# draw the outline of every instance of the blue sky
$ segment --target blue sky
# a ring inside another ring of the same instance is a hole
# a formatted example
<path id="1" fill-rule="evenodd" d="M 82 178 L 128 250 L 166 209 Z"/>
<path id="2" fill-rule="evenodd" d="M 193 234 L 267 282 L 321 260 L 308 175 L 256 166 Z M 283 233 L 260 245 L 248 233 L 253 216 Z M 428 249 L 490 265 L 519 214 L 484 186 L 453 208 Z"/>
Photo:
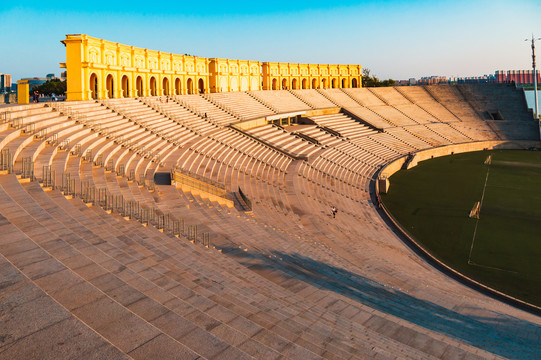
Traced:
<path id="1" fill-rule="evenodd" d="M 86 2 L 75 6 L 73 1 L 24 1 L 0 0 L 0 29 L 1 39 L 0 72 L 12 74 L 14 79 L 61 72 L 57 64 L 65 60 L 65 50 L 60 40 L 70 33 L 84 33 L 116 42 L 170 52 L 203 56 L 269 61 L 358 64 L 368 68 L 380 78 L 404 79 L 431 75 L 466 76 L 489 74 L 499 69 L 529 69 L 531 65 L 530 46 L 523 40 L 533 32 L 541 36 L 541 1 L 527 0 L 503 1 L 496 0 L 414 1 L 381 0 L 377 1 L 226 1 L 152 2 L 149 7 L 148 1 L 92 1 L 92 8 Z"/>

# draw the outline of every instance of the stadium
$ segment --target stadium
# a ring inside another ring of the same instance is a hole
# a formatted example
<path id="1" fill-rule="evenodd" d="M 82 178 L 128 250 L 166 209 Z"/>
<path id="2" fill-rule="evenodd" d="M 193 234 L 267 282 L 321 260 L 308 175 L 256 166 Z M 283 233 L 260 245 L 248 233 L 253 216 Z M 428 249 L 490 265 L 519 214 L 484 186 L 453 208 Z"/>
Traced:
<path id="1" fill-rule="evenodd" d="M 520 88 L 507 85 L 440 85 L 362 88 L 360 65 L 297 64 L 194 57 L 138 48 L 74 33 L 66 37 L 67 101 L 0 107 L 0 268 L 0 358 L 182 359 L 530 359 L 541 358 L 540 278 L 532 276 L 526 296 L 469 273 L 442 255 L 410 228 L 437 216 L 426 216 L 414 224 L 404 203 L 438 215 L 438 210 L 411 199 L 428 200 L 449 189 L 461 180 L 421 182 L 430 179 L 427 167 L 437 161 L 460 163 L 460 156 L 477 154 L 481 168 L 519 160 L 500 157 L 504 150 L 526 150 L 539 147 L 539 128 Z M 479 195 L 475 177 L 471 195 L 456 216 L 466 219 Z M 428 239 L 437 240 L 443 229 L 431 222 Z M 405 172 L 411 179 L 394 183 Z M 396 191 L 411 197 L 395 200 Z M 533 243 L 531 252 L 537 254 L 540 245 Z M 538 200 L 534 185 L 528 194 Z M 477 215 L 484 220 L 486 204 Z M 474 177 L 468 168 L 459 172 Z"/>

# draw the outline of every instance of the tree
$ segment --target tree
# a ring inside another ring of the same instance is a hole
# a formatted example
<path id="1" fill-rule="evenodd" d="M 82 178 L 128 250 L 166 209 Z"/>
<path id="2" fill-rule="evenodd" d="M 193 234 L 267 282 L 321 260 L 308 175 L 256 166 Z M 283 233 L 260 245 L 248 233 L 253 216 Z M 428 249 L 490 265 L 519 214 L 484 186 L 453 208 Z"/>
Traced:
<path id="1" fill-rule="evenodd" d="M 37 91 L 41 94 L 43 94 L 49 96 L 53 93 L 56 95 L 62 95 L 66 92 L 67 88 L 66 81 L 62 81 L 58 79 L 53 79 L 35 87 L 30 92 Z"/>
<path id="2" fill-rule="evenodd" d="M 367 68 L 363 68 L 362 73 L 362 86 L 365 87 L 381 87 L 394 86 L 396 82 L 392 79 L 381 81 L 375 76 L 370 76 L 371 71 Z"/>

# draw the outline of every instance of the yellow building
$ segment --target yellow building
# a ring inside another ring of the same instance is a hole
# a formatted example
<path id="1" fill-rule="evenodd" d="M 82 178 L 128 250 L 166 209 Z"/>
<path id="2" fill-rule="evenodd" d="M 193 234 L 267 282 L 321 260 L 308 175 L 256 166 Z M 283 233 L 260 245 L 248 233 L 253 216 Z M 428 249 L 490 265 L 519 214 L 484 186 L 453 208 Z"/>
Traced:
<path id="1" fill-rule="evenodd" d="M 67 71 L 67 100 L 82 100 L 149 96 L 178 95 L 217 92 L 290 89 L 344 88 L 361 86 L 361 65 L 333 65 L 278 63 L 200 57 L 167 53 L 130 46 L 99 39 L 82 34 L 74 34 L 66 36 L 62 42 L 66 47 L 66 62 L 61 64 Z"/>
<path id="2" fill-rule="evenodd" d="M 223 92 L 259 90 L 261 89 L 261 63 L 257 61 L 239 60 L 212 58 L 210 61 L 209 69 L 210 77 L 210 92 Z"/>
<path id="3" fill-rule="evenodd" d="M 354 88 L 362 86 L 361 65 L 334 65 L 312 64 L 282 63 L 272 62 L 263 62 L 263 90 L 277 90 L 281 89 L 285 90 L 331 88 Z"/>
<path id="4" fill-rule="evenodd" d="M 68 35 L 62 42 L 66 47 L 66 63 L 60 64 L 67 69 L 67 100 L 80 100 L 148 96 L 204 93 L 208 93 L 209 76 L 208 71 L 209 59 L 200 57 L 172 54 L 125 45 L 91 37 L 87 35 Z"/>

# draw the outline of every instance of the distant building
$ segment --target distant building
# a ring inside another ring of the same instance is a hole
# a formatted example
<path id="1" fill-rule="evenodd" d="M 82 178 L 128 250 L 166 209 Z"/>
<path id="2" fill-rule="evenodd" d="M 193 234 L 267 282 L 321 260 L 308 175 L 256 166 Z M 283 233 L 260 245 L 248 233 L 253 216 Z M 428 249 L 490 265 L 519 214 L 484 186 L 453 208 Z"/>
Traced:
<path id="1" fill-rule="evenodd" d="M 56 79 L 55 74 L 53 73 L 49 74 L 46 75 L 46 80 L 49 81 L 55 79 Z"/>
<path id="2" fill-rule="evenodd" d="M 534 79 L 533 74 L 533 70 L 510 70 L 506 71 L 502 70 L 495 71 L 495 78 L 497 83 L 511 83 L 513 82 L 518 85 L 533 85 Z M 539 85 L 541 82 L 541 73 L 537 70 L 537 81 Z"/>
<path id="3" fill-rule="evenodd" d="M 427 85 L 444 84 L 448 83 L 448 78 L 444 76 L 430 76 L 428 77 L 423 77 L 417 81 L 418 86 L 419 85 Z"/>
<path id="4" fill-rule="evenodd" d="M 6 74 L 0 73 L 0 93 L 10 92 L 11 90 L 12 83 L 11 80 L 11 76 L 10 74 Z"/>
<path id="5" fill-rule="evenodd" d="M 449 83 L 454 84 L 479 84 L 494 83 L 496 82 L 495 77 L 494 75 L 481 75 L 483 76 L 463 77 L 450 77 L 449 79 Z"/>
<path id="6" fill-rule="evenodd" d="M 415 85 L 417 84 L 417 80 L 414 78 L 410 78 L 407 80 L 399 80 L 395 81 L 395 86 L 406 86 Z"/>

